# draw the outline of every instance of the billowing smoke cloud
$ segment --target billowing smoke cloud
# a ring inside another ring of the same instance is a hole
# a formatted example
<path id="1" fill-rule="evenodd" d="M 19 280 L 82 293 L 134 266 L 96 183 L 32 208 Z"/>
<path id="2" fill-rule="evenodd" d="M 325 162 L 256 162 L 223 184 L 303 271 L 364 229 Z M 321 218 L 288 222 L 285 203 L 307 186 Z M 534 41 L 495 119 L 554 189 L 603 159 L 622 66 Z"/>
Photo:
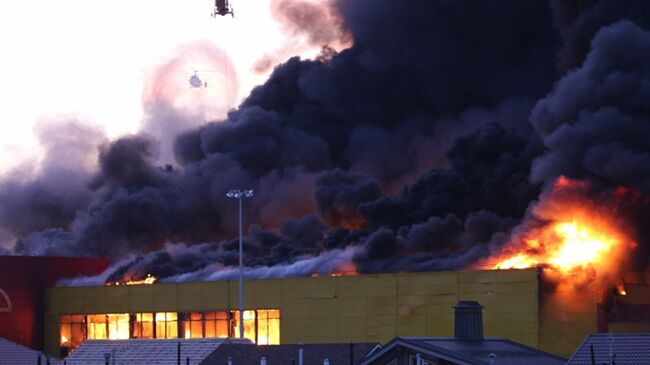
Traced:
<path id="1" fill-rule="evenodd" d="M 320 58 L 328 59 L 335 55 L 336 51 L 348 47 L 351 43 L 351 37 L 344 28 L 343 20 L 337 9 L 333 0 L 271 0 L 270 5 L 271 14 L 279 23 L 284 33 L 290 36 L 289 41 L 278 49 L 265 55 L 257 61 L 254 67 L 254 72 L 265 73 L 272 67 L 292 56 L 314 48 L 322 48 Z"/>
<path id="2" fill-rule="evenodd" d="M 78 211 L 85 209 L 92 200 L 95 194 L 88 188 L 87 184 L 95 168 L 96 162 L 93 157 L 96 153 L 96 146 L 107 141 L 103 131 L 85 124 L 77 120 L 67 118 L 40 123 L 37 134 L 41 149 L 39 156 L 7 173 L 0 178 L 0 223 L 3 245 L 9 247 L 17 244 L 20 248 L 27 244 L 23 239 L 33 233 L 48 229 L 70 229 L 73 221 Z M 34 253 L 45 253 L 38 244 L 29 250 Z"/>
<path id="3" fill-rule="evenodd" d="M 144 114 L 140 130 L 156 139 L 159 145 L 158 161 L 162 164 L 174 164 L 173 143 L 176 137 L 182 132 L 202 125 L 208 120 L 223 118 L 229 109 L 233 107 L 238 94 L 238 80 L 232 60 L 224 51 L 211 42 L 203 40 L 181 45 L 175 48 L 167 60 L 155 68 L 146 79 L 142 96 L 142 102 Z M 200 87 L 192 86 L 188 80 L 195 74 L 202 84 Z"/>
<path id="4" fill-rule="evenodd" d="M 148 273 L 171 281 L 229 278 L 237 259 L 237 202 L 224 196 L 230 188 L 255 189 L 255 197 L 244 201 L 245 255 L 248 275 L 269 277 L 338 271 L 350 263 L 359 272 L 466 268 L 508 242 L 547 184 L 561 174 L 594 181 L 594 194 L 623 186 L 634 194 L 647 194 L 646 88 L 648 35 L 641 20 L 613 23 L 601 19 L 584 28 L 580 20 L 608 1 L 569 7 L 532 0 L 484 1 L 474 4 L 443 0 L 415 0 L 408 3 L 370 0 L 344 0 L 328 3 L 353 41 L 349 48 L 314 61 L 292 58 L 276 68 L 266 83 L 257 87 L 228 117 L 182 133 L 174 142 L 174 167 L 159 167 L 158 142 L 145 136 L 126 137 L 103 147 L 99 156 L 99 171 L 92 181 L 93 199 L 75 215 L 72 225 L 24 231 L 24 252 L 57 252 L 107 256 L 116 263 L 106 278 L 110 281 L 143 277 Z M 300 30 L 306 16 L 283 9 Z M 642 217 L 648 204 L 634 204 L 632 217 Z M 586 52 L 573 34 L 589 34 Z M 317 38 L 323 24 L 316 23 L 309 34 Z M 297 1 L 277 2 L 289 6 Z"/>
<path id="5" fill-rule="evenodd" d="M 643 196 L 650 194 L 650 110 L 646 102 L 650 96 L 650 90 L 647 86 L 650 81 L 650 32 L 629 21 L 621 21 L 602 28 L 595 36 L 591 43 L 591 49 L 582 65 L 562 78 L 550 94 L 539 102 L 532 113 L 531 120 L 549 150 L 547 154 L 535 160 L 531 176 L 533 181 L 552 181 L 560 175 L 565 175 L 571 178 L 588 179 L 601 186 L 600 191 L 628 188 Z M 629 217 L 631 221 L 641 222 L 647 218 L 648 206 L 638 199 L 636 203 L 619 213 Z M 637 228 L 637 234 L 643 243 L 650 236 L 647 228 L 641 223 Z"/>
<path id="6" fill-rule="evenodd" d="M 634 0 L 585 0 L 577 1 L 549 0 L 554 14 L 554 22 L 562 39 L 563 44 L 558 56 L 558 66 L 563 72 L 580 66 L 590 51 L 593 37 L 604 27 L 621 20 L 631 21 L 646 29 L 650 26 L 650 4 L 644 1 Z"/>

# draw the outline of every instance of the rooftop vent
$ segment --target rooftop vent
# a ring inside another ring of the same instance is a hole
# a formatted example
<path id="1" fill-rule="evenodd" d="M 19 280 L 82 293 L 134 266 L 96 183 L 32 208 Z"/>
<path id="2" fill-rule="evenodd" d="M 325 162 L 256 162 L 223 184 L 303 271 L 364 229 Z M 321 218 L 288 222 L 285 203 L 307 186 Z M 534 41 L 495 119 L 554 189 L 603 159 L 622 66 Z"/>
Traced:
<path id="1" fill-rule="evenodd" d="M 482 311 L 483 307 L 478 301 L 460 301 L 454 306 L 455 310 L 455 337 L 459 339 L 468 340 L 483 340 L 483 334 Z"/>

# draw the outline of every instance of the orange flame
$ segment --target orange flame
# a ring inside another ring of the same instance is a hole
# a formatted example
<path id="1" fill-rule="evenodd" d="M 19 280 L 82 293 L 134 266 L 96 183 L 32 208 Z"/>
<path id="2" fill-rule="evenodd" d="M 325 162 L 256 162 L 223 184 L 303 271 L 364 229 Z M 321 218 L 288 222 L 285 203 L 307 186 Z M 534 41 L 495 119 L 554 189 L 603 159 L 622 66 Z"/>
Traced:
<path id="1" fill-rule="evenodd" d="M 356 265 L 352 262 L 347 262 L 342 264 L 335 268 L 332 272 L 327 275 L 333 277 L 350 276 L 355 276 L 359 274 L 356 268 Z M 313 272 L 310 277 L 318 277 L 322 275 L 317 272 Z"/>
<path id="2" fill-rule="evenodd" d="M 624 284 L 622 280 L 621 280 L 617 283 L 616 287 L 617 293 L 622 296 L 626 296 L 627 295 L 626 290 Z"/>
<path id="3" fill-rule="evenodd" d="M 150 274 L 147 274 L 146 278 L 141 280 L 118 281 L 105 284 L 110 286 L 113 285 L 119 286 L 120 285 L 136 285 L 149 284 L 147 285 L 154 284 L 156 281 L 158 279 Z"/>
<path id="4" fill-rule="evenodd" d="M 567 274 L 576 269 L 585 269 L 590 265 L 597 264 L 606 259 L 608 254 L 612 253 L 621 242 L 621 238 L 609 227 L 601 226 L 593 227 L 589 221 L 576 221 L 554 223 L 538 232 L 534 238 L 524 238 L 525 247 L 524 252 L 519 252 L 509 257 L 501 258 L 492 268 L 499 269 L 525 268 L 546 265 Z"/>
<path id="5" fill-rule="evenodd" d="M 541 226 L 522 225 L 518 235 L 500 252 L 484 261 L 480 266 L 484 268 L 501 269 L 519 269 L 535 267 L 542 267 L 545 273 L 558 280 L 563 280 L 571 278 L 571 282 L 588 284 L 594 281 L 598 275 L 598 280 L 609 280 L 613 286 L 612 278 L 620 270 L 620 266 L 631 249 L 637 247 L 619 223 L 615 209 L 589 200 L 585 192 L 590 188 L 588 183 L 560 177 L 534 208 L 533 215 L 539 222 L 547 222 Z"/>

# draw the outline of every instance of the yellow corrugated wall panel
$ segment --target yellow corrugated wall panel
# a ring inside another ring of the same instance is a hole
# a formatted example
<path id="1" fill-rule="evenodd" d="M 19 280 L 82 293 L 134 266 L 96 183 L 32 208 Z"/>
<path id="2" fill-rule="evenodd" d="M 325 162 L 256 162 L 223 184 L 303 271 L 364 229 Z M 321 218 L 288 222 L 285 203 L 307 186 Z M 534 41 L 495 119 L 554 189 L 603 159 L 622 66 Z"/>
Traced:
<path id="1" fill-rule="evenodd" d="M 309 298 L 309 289 L 315 283 L 310 283 L 309 279 L 316 280 L 321 278 L 287 278 L 282 284 L 282 288 L 283 298 Z"/>
<path id="2" fill-rule="evenodd" d="M 205 309 L 203 302 L 203 298 L 202 293 L 199 288 L 199 292 L 193 292 L 181 295 L 179 291 L 179 295 L 182 300 L 178 300 L 177 310 L 181 312 L 194 312 L 201 311 Z"/>
<path id="3" fill-rule="evenodd" d="M 361 342 L 365 339 L 367 331 L 367 318 L 364 316 L 358 316 L 354 317 L 347 317 L 343 318 L 339 317 L 338 322 L 338 333 L 337 342 Z"/>
<path id="4" fill-rule="evenodd" d="M 108 297 L 113 297 L 128 296 L 130 291 L 129 286 L 123 285 L 119 285 L 121 286 L 108 286 L 104 287 L 104 294 Z"/>
<path id="5" fill-rule="evenodd" d="M 178 290 L 179 284 L 173 283 L 160 283 L 153 285 L 138 285 L 137 287 L 143 286 L 145 291 L 151 288 L 153 295 L 169 295 L 178 296 L 179 291 Z M 135 288 L 137 286 L 131 286 Z M 192 282 L 188 284 L 193 284 Z"/>
<path id="6" fill-rule="evenodd" d="M 51 289 L 47 291 L 46 304 L 46 310 L 50 313 L 60 313 L 59 310 L 62 309 L 69 313 L 81 313 L 83 310 L 83 305 L 81 293 L 77 290 L 67 290 L 62 292 Z"/>
<path id="7" fill-rule="evenodd" d="M 168 295 L 160 294 L 153 296 L 152 304 L 151 308 L 153 312 L 169 312 L 178 311 L 178 296 L 169 294 Z"/>
<path id="8" fill-rule="evenodd" d="M 469 295 L 483 293 L 492 293 L 496 291 L 496 287 L 495 283 L 460 283 L 458 286 L 458 291 L 459 295 L 467 294 Z"/>
<path id="9" fill-rule="evenodd" d="M 431 279 L 429 278 L 431 277 L 430 273 L 405 273 L 401 274 L 398 274 L 397 278 L 399 287 L 416 286 L 425 287 L 430 284 Z"/>
<path id="10" fill-rule="evenodd" d="M 128 292 L 130 297 L 152 297 L 154 292 L 154 285 L 134 285 L 132 286 L 126 286 Z"/>
<path id="11" fill-rule="evenodd" d="M 229 309 L 229 302 L 228 293 L 202 292 L 202 298 L 203 310 L 225 310 Z"/>
<path id="12" fill-rule="evenodd" d="M 339 316 L 340 318 L 355 317 L 366 317 L 367 313 L 366 309 L 367 303 L 366 298 L 338 298 Z"/>
<path id="13" fill-rule="evenodd" d="M 336 299 L 309 299 L 309 318 L 338 318 L 338 307 Z"/>
<path id="14" fill-rule="evenodd" d="M 568 294 L 561 291 L 543 293 L 541 298 L 540 309 L 539 347 L 544 350 L 568 357 L 588 334 L 597 331 L 596 293 L 577 290 Z"/>
<path id="15" fill-rule="evenodd" d="M 491 284 L 496 282 L 496 275 L 494 270 L 478 270 L 476 271 L 462 271 L 458 272 L 458 280 L 459 284 Z"/>
<path id="16" fill-rule="evenodd" d="M 496 270 L 492 271 L 493 275 L 497 282 L 501 283 L 506 282 L 537 282 L 539 275 L 536 269 L 527 269 L 523 270 L 519 269 L 513 269 L 511 270 Z"/>
<path id="17" fill-rule="evenodd" d="M 59 346 L 60 342 L 59 331 L 59 316 L 55 315 L 48 315 L 46 314 L 44 318 L 44 351 L 49 354 L 54 355 L 58 357 L 60 349 Z"/>
<path id="18" fill-rule="evenodd" d="M 179 297 L 183 298 L 187 296 L 193 297 L 200 296 L 203 290 L 203 284 L 199 282 L 193 282 L 191 283 L 185 283 L 182 285 L 177 285 L 177 292 Z"/>
<path id="19" fill-rule="evenodd" d="M 105 297 L 105 307 L 113 313 L 127 313 L 130 311 L 130 307 L 128 297 L 128 295 L 117 295 L 113 294 Z"/>
<path id="20" fill-rule="evenodd" d="M 106 296 L 83 296 L 82 299 L 82 313 L 110 313 L 113 309 L 106 306 Z"/>
<path id="21" fill-rule="evenodd" d="M 396 326 L 378 325 L 369 325 L 367 333 L 367 337 L 368 341 L 366 342 L 373 342 L 386 343 L 396 337 L 398 332 Z"/>
<path id="22" fill-rule="evenodd" d="M 293 300 L 286 300 L 282 302 L 281 311 L 281 315 L 282 319 L 287 318 L 297 318 L 301 319 L 309 317 L 309 309 L 310 307 L 308 299 L 295 299 Z"/>
<path id="23" fill-rule="evenodd" d="M 138 295 L 138 296 L 131 295 L 129 298 L 129 304 L 130 312 L 133 313 L 149 312 L 153 312 L 154 300 L 153 296 L 142 296 Z"/>
<path id="24" fill-rule="evenodd" d="M 529 344 L 535 341 L 538 311 L 537 275 L 535 270 L 516 270 L 503 273 L 494 271 L 384 274 L 338 277 L 295 278 L 263 280 L 247 280 L 244 284 L 246 308 L 266 309 L 277 308 L 281 310 L 281 343 L 288 343 L 388 341 L 397 335 L 453 335 L 453 306 L 459 300 L 479 300 L 484 306 L 485 330 L 501 337 L 511 333 Z M 126 298 L 129 312 L 221 310 L 238 307 L 238 280 L 216 282 L 144 285 L 117 288 L 55 288 L 48 297 L 48 311 L 55 317 L 69 309 L 75 309 L 74 303 L 82 302 L 84 310 L 93 305 L 103 306 L 109 312 L 123 311 L 122 299 Z M 59 339 L 48 339 L 50 348 L 56 348 Z M 532 331 L 523 327 L 535 327 Z"/>

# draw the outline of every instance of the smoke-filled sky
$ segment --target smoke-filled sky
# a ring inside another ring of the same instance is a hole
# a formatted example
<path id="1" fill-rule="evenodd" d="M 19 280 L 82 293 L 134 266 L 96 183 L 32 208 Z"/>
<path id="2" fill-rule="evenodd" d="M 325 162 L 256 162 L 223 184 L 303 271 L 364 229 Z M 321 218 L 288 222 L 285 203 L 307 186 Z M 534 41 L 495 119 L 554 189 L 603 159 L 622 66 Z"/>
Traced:
<path id="1" fill-rule="evenodd" d="M 269 0 L 261 17 L 237 11 L 234 19 L 208 20 L 231 25 L 200 25 L 210 8 L 204 7 L 194 16 L 187 10 L 162 17 L 131 15 L 101 33 L 112 42 L 114 33 L 123 33 L 134 51 L 150 38 L 172 49 L 146 65 L 140 83 L 115 85 L 118 94 L 139 94 L 131 135 L 116 135 L 86 124 L 83 116 L 52 116 L 34 129 L 38 144 L 47 154 L 6 174 L 0 182 L 0 239 L 8 253 L 49 255 L 96 255 L 108 257 L 113 265 L 102 279 L 142 278 L 148 273 L 170 281 L 228 278 L 237 259 L 236 204 L 224 195 L 231 188 L 254 188 L 255 196 L 245 202 L 245 260 L 251 276 L 268 277 L 352 270 L 368 272 L 467 268 L 498 252 L 524 230 L 548 224 L 547 207 L 576 196 L 617 215 L 626 236 L 640 243 L 633 265 L 647 265 L 646 246 L 650 165 L 650 117 L 647 104 L 650 81 L 650 7 L 645 0 L 590 0 L 584 1 L 494 0 L 472 1 L 446 0 Z M 192 67 L 198 58 L 213 88 L 194 95 L 175 74 Z M 110 94 L 83 92 L 84 98 L 111 111 L 97 114 L 108 124 L 128 117 L 114 114 L 127 111 Z M 589 187 L 577 193 L 549 194 L 560 175 Z M 270 43 L 261 19 L 272 19 L 281 37 Z M 55 99 L 62 82 L 44 82 Z M 185 24 L 204 36 L 185 38 Z M 54 49 L 74 59 L 65 45 Z M 174 9 L 174 1 L 153 6 Z M 247 58 L 237 53 L 239 49 L 253 50 Z M 73 27 L 67 33 L 86 34 Z M 295 55 L 311 52 L 311 59 Z M 251 90 L 252 80 L 261 84 Z"/>
<path id="2" fill-rule="evenodd" d="M 267 55 L 281 51 L 313 56 L 320 48 L 310 44 L 307 37 L 289 32 L 271 12 L 271 0 L 232 1 L 238 18 L 224 17 L 212 18 L 213 0 L 151 0 L 129 1 L 69 0 L 57 1 L 34 0 L 0 3 L 0 94 L 2 101 L 0 132 L 0 171 L 4 171 L 39 152 L 38 125 L 54 124 L 63 119 L 75 119 L 85 124 L 99 126 L 110 139 L 139 131 L 144 114 L 142 98 L 157 68 L 175 58 L 185 49 L 185 53 L 167 76 L 184 93 L 176 105 L 197 108 L 207 103 L 217 105 L 203 110 L 206 120 L 224 116 L 225 107 L 233 107 L 257 84 L 262 83 L 272 68 L 281 59 L 272 59 Z M 238 89 L 227 95 L 220 75 L 225 63 L 221 56 L 209 58 L 200 52 L 188 52 L 187 47 L 202 42 L 203 46 L 226 51 L 232 62 L 229 76 Z M 198 75 L 213 84 L 207 90 L 187 90 L 189 78 L 194 70 L 209 71 Z"/>

